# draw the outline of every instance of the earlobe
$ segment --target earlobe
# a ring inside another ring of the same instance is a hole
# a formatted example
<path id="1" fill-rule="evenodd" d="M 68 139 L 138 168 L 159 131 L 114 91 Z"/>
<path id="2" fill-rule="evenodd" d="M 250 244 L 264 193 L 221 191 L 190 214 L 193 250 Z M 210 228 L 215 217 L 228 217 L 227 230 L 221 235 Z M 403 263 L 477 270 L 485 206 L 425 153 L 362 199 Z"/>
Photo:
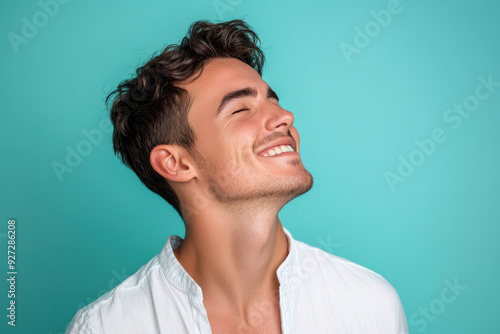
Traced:
<path id="1" fill-rule="evenodd" d="M 186 182 L 190 180 L 194 177 L 194 171 L 191 165 L 185 157 L 185 150 L 182 148 L 175 145 L 158 145 L 150 152 L 150 163 L 154 170 L 165 178 L 175 182 Z"/>

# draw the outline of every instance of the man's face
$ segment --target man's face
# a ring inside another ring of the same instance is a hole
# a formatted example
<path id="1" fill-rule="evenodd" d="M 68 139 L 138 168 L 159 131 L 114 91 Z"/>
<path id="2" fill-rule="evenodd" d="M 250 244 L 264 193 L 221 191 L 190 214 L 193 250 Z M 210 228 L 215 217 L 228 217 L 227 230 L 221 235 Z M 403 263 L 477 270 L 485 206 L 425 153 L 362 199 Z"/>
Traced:
<path id="1" fill-rule="evenodd" d="M 262 198 L 280 198 L 288 201 L 310 189 L 312 185 L 312 176 L 303 166 L 300 156 L 296 151 L 299 143 L 298 133 L 293 126 L 293 114 L 280 107 L 276 95 L 253 68 L 241 61 L 231 58 L 217 58 L 210 61 L 204 68 L 201 75 L 192 82 L 184 86 L 192 98 L 192 104 L 188 114 L 188 120 L 196 136 L 196 160 L 200 173 L 197 177 L 203 186 L 207 186 L 216 198 L 223 203 Z"/>

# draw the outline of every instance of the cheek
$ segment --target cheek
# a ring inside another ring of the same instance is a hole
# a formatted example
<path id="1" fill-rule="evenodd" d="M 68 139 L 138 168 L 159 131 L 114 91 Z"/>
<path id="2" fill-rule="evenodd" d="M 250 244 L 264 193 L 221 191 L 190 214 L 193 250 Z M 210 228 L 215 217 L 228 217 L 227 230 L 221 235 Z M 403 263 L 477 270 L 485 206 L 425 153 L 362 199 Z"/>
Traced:
<path id="1" fill-rule="evenodd" d="M 222 127 L 211 127 L 206 124 L 204 125 L 200 122 L 193 124 L 195 127 L 197 142 L 196 146 L 200 154 L 219 166 L 222 164 L 228 166 L 232 166 L 232 169 L 239 165 L 241 167 L 255 160 L 254 146 L 256 138 L 258 138 L 258 127 L 254 118 L 238 118 Z"/>
<path id="2" fill-rule="evenodd" d="M 200 118 L 195 120 L 194 116 L 190 115 L 189 122 L 195 136 L 196 148 L 200 154 L 206 157 L 214 153 L 214 149 L 217 145 L 216 139 L 214 135 L 217 131 L 208 121 Z"/>
<path id="3" fill-rule="evenodd" d="M 231 127 L 229 135 L 228 141 L 230 141 L 234 147 L 240 147 L 240 149 L 244 149 L 245 152 L 249 151 L 249 148 L 252 152 L 255 141 L 258 137 L 258 128 L 254 121 L 250 119 L 241 119 L 238 123 Z"/>
<path id="4" fill-rule="evenodd" d="M 230 164 L 234 167 L 238 165 L 242 166 L 250 163 L 255 160 L 253 147 L 255 138 L 251 127 L 245 126 L 244 124 L 240 124 L 236 127 L 231 127 L 230 131 L 227 131 L 224 136 L 221 137 L 218 144 L 220 151 L 218 155 L 220 157 L 224 156 L 227 164 Z"/>

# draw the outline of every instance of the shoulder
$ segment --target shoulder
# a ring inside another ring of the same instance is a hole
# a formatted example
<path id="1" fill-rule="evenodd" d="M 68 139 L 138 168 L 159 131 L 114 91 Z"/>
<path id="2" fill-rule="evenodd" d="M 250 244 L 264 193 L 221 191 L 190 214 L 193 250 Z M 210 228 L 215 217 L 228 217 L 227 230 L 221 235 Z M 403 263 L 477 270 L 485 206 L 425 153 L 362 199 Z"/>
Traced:
<path id="1" fill-rule="evenodd" d="M 137 272 L 126 279 L 110 291 L 103 295 L 92 303 L 79 310 L 71 321 L 66 333 L 99 333 L 103 323 L 113 325 L 122 321 L 124 317 L 138 312 L 139 314 L 151 302 L 150 298 L 159 281 L 163 280 L 164 276 L 158 261 L 158 256 L 155 257 L 137 271 Z"/>
<path id="2" fill-rule="evenodd" d="M 326 252 L 318 248 L 311 246 L 299 241 L 295 241 L 296 252 L 295 276 L 300 282 L 296 283 L 300 285 L 305 284 L 315 286 L 309 289 L 317 289 L 319 293 L 326 293 L 335 298 L 349 300 L 350 303 L 364 303 L 375 304 L 389 308 L 401 308 L 401 303 L 398 294 L 391 284 L 381 275 L 367 268 L 341 257 Z"/>
<path id="3" fill-rule="evenodd" d="M 349 280 L 352 284 L 359 283 L 375 284 L 383 286 L 390 285 L 381 275 L 367 268 L 346 259 L 326 252 L 316 247 L 314 247 L 299 241 L 295 241 L 297 266 L 299 270 L 312 273 L 310 275 L 318 274 L 318 276 L 327 275 L 331 278 L 349 278 Z"/>
<path id="4" fill-rule="evenodd" d="M 315 312 L 320 313 L 324 319 L 331 319 L 335 323 L 352 329 L 356 328 L 355 332 L 388 333 L 408 333 L 406 318 L 398 293 L 386 279 L 377 273 L 371 270 L 353 262 L 295 240 L 295 260 L 292 273 L 289 280 L 289 291 L 296 305 L 314 305 Z M 325 320 L 325 325 L 330 325 L 329 320 Z M 304 313 L 297 310 L 296 314 Z"/>

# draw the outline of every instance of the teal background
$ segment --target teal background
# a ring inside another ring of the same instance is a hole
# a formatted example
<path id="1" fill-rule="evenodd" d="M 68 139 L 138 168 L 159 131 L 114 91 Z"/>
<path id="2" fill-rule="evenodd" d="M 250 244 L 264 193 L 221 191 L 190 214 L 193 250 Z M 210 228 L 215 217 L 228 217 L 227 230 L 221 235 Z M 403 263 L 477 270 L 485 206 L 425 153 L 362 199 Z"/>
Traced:
<path id="1" fill-rule="evenodd" d="M 0 285 L 1 333 L 62 333 L 76 311 L 133 273 L 160 251 L 169 234 L 183 235 L 183 224 L 173 209 L 148 190 L 112 153 L 109 131 L 100 129 L 99 122 L 108 117 L 103 98 L 155 51 L 171 43 L 178 43 L 192 21 L 243 18 L 259 33 L 268 60 L 263 78 L 277 91 L 284 106 L 295 113 L 295 124 L 302 137 L 302 159 L 315 178 L 313 189 L 284 208 L 279 217 L 296 238 L 353 261 L 382 274 L 398 290 L 413 333 L 500 333 L 498 318 L 500 234 L 500 86 L 455 130 L 443 118 L 445 111 L 474 93 L 480 76 L 500 82 L 500 4 L 496 1 L 458 1 L 400 0 L 400 10 L 385 27 L 371 33 L 370 43 L 347 59 L 340 48 L 342 42 L 354 45 L 355 30 L 374 20 L 370 12 L 387 9 L 389 1 L 252 1 L 248 0 L 194 1 L 70 1 L 62 5 L 16 53 L 7 35 L 11 32 L 22 36 L 23 16 L 33 23 L 33 15 L 43 9 L 37 1 L 2 2 L 0 11 L 1 55 L 0 95 L 2 108 L 0 126 L 1 157 L 0 246 L 6 275 L 7 219 L 17 219 L 17 326 L 7 326 L 8 287 L 5 278 Z M 430 137 L 434 128 L 442 128 L 447 138 L 413 173 L 391 189 L 383 173 L 397 173 L 400 155 L 406 160 L 417 147 L 414 141 Z M 78 164 L 58 179 L 52 165 L 55 161 L 65 165 L 67 147 L 74 149 L 86 139 L 83 131 L 98 131 L 104 136 Z M 464 287 L 450 304 L 440 301 L 446 282 L 456 280 Z M 428 318 L 421 315 L 423 308 L 431 309 Z"/>

